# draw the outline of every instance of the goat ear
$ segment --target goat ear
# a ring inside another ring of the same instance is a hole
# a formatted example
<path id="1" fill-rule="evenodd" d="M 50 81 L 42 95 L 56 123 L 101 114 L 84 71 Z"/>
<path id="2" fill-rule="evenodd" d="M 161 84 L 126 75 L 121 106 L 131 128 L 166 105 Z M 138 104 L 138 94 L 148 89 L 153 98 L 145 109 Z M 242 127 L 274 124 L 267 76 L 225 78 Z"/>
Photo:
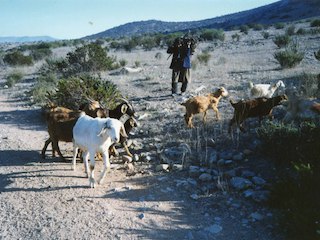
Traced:
<path id="1" fill-rule="evenodd" d="M 127 135 L 123 124 L 121 124 L 120 133 L 122 137 L 127 138 L 128 138 L 128 135 Z"/>
<path id="2" fill-rule="evenodd" d="M 124 103 L 121 107 L 121 113 L 124 114 L 127 112 L 128 106 L 125 104 Z"/>

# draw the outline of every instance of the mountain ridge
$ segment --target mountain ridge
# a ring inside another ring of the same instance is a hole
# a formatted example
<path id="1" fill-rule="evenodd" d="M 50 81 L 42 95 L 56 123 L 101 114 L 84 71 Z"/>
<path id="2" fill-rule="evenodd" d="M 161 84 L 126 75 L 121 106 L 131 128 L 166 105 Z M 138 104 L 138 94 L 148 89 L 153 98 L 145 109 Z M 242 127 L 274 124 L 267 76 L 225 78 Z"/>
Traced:
<path id="1" fill-rule="evenodd" d="M 84 37 L 83 39 L 94 39 L 110 37 L 115 38 L 127 36 L 139 35 L 153 33 L 166 33 L 204 28 L 216 28 L 229 29 L 235 26 L 252 23 L 266 24 L 270 24 L 278 22 L 296 21 L 317 16 L 320 16 L 320 0 L 307 0 L 303 1 L 297 0 L 283 0 L 256 8 L 239 12 L 202 20 L 194 21 L 171 22 L 156 20 L 147 20 L 131 22 L 115 27 L 102 32 Z"/>

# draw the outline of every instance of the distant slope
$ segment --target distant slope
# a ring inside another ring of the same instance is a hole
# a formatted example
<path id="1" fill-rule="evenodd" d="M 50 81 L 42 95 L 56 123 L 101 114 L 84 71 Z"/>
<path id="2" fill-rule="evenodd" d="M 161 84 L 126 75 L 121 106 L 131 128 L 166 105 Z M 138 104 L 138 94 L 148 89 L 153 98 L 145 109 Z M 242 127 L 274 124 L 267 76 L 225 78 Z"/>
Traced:
<path id="1" fill-rule="evenodd" d="M 295 21 L 316 16 L 320 16 L 320 0 L 282 0 L 277 2 L 250 10 L 199 21 L 179 22 L 168 22 L 153 20 L 133 22 L 118 26 L 102 32 L 85 37 L 85 39 L 93 39 L 109 37 L 114 37 L 129 36 L 147 33 L 159 33 L 181 31 L 200 28 L 220 28 L 227 29 L 233 26 L 238 26 L 242 24 L 254 23 L 269 24 L 280 22 Z"/>
<path id="2" fill-rule="evenodd" d="M 35 36 L 33 37 L 25 36 L 23 37 L 0 37 L 0 43 L 14 43 L 31 42 L 40 42 L 38 41 L 48 42 L 58 40 L 48 36 Z"/>

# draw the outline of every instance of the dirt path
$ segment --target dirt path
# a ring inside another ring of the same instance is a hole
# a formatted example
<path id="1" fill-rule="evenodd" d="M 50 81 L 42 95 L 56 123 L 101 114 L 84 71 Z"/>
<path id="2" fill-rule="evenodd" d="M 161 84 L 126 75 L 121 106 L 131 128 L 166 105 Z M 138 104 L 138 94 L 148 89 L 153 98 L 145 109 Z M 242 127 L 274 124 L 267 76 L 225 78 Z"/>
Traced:
<path id="1" fill-rule="evenodd" d="M 253 203 L 243 201 L 236 195 L 219 192 L 197 199 L 190 198 L 200 186 L 196 180 L 188 177 L 187 172 L 155 173 L 152 164 L 142 163 L 136 163 L 136 169 L 140 169 L 135 176 L 128 176 L 123 164 L 114 162 L 104 184 L 94 189 L 88 188 L 88 181 L 84 173 L 82 164 L 78 163 L 76 171 L 72 171 L 70 163 L 60 162 L 50 157 L 42 161 L 39 153 L 47 136 L 45 124 L 41 120 L 40 111 L 26 106 L 15 95 L 19 90 L 12 91 L 3 88 L 0 92 L 0 207 L 1 239 L 159 239 L 273 239 L 270 223 L 271 214 L 262 209 L 265 220 L 250 219 L 250 215 L 256 211 Z M 145 100 L 152 104 L 170 107 L 173 103 L 170 97 L 160 96 L 153 98 L 144 95 Z M 145 103 L 137 105 L 139 111 L 146 107 Z M 71 145 L 65 144 L 62 149 L 71 149 Z M 97 167 L 101 169 L 101 161 Z"/>

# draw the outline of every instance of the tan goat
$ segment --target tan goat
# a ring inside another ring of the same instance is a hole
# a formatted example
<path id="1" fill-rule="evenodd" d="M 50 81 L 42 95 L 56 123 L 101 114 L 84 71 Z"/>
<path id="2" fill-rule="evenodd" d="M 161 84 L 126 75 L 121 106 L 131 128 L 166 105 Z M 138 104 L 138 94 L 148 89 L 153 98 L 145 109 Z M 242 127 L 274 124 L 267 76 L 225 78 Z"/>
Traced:
<path id="1" fill-rule="evenodd" d="M 227 90 L 223 87 L 220 87 L 218 90 L 213 93 L 211 93 L 206 96 L 199 96 L 193 97 L 189 99 L 185 102 L 180 105 L 182 105 L 186 107 L 186 114 L 184 115 L 186 123 L 189 128 L 193 128 L 194 126 L 192 122 L 192 119 L 193 115 L 204 112 L 203 119 L 203 123 L 207 122 L 206 121 L 207 116 L 207 112 L 209 109 L 213 109 L 216 114 L 216 117 L 218 121 L 220 119 L 220 115 L 218 109 L 218 104 L 221 97 L 226 97 L 228 94 Z"/>

